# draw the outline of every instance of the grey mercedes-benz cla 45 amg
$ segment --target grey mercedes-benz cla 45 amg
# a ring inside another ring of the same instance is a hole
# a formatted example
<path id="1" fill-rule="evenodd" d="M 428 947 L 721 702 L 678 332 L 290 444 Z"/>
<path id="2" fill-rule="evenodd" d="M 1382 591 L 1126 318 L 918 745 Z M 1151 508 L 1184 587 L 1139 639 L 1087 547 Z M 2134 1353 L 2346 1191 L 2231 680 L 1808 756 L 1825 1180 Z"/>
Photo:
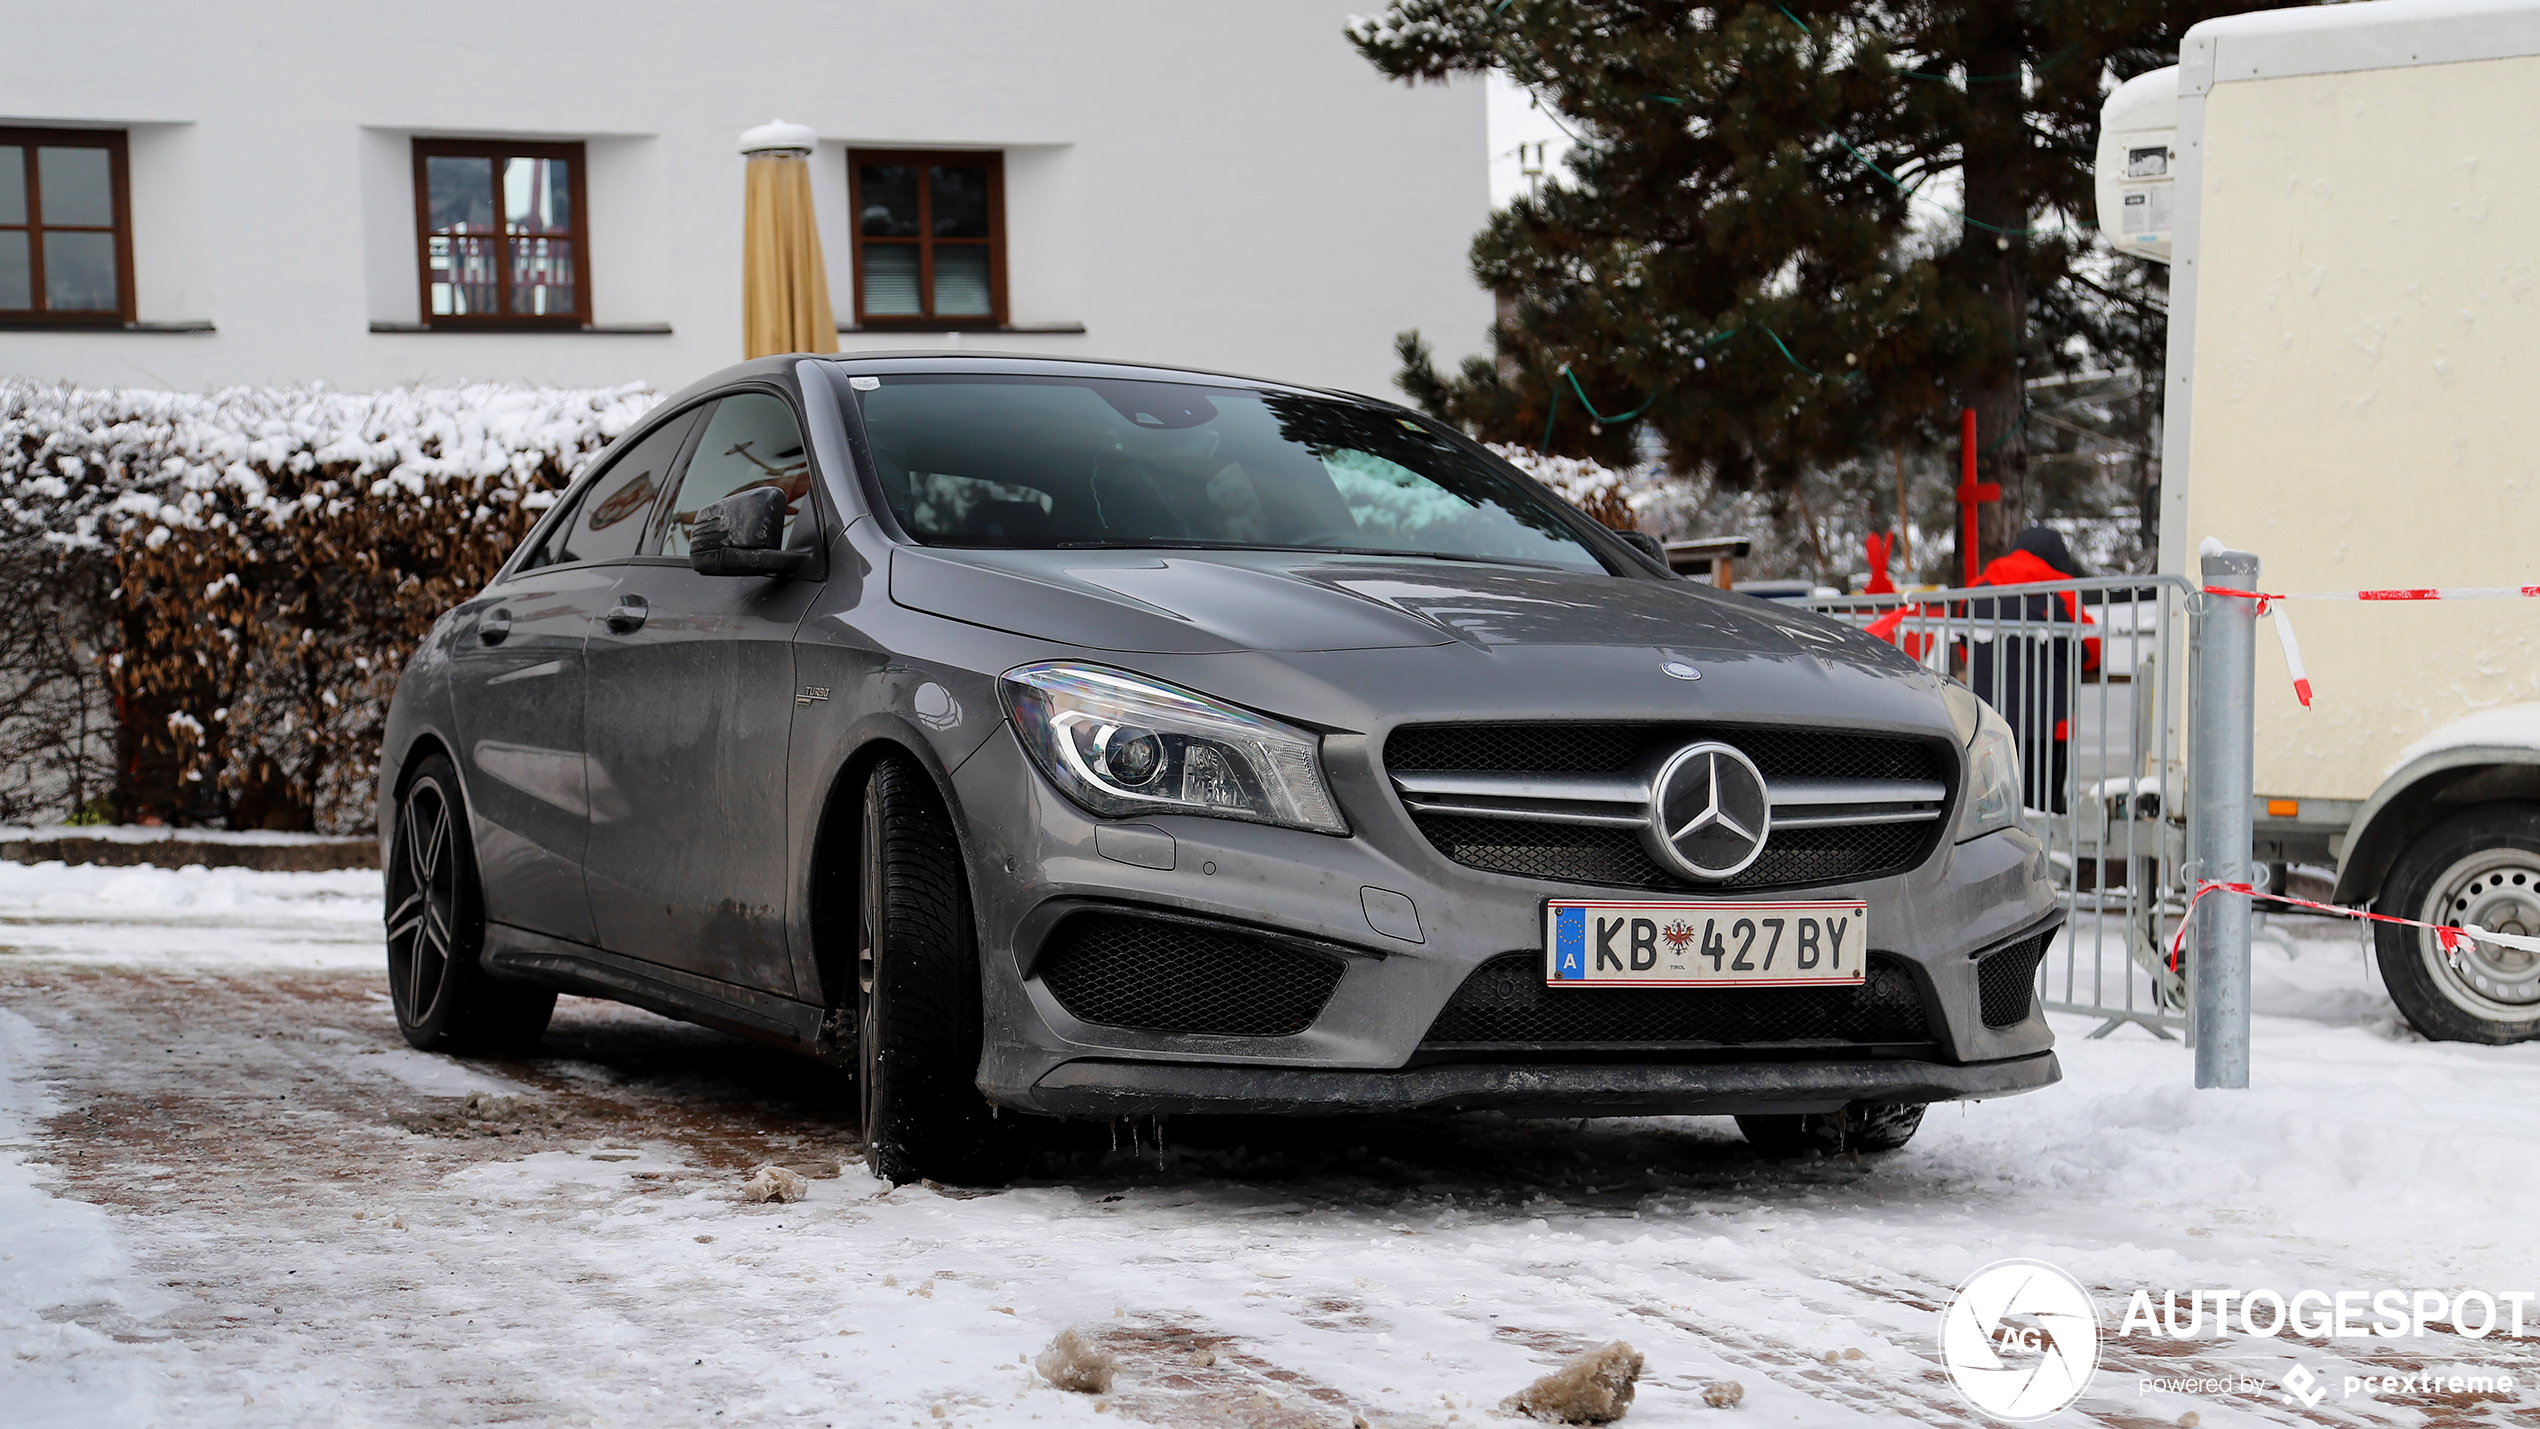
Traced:
<path id="1" fill-rule="evenodd" d="M 560 991 L 618 999 L 853 1066 L 871 1163 L 886 1178 L 995 1179 L 1033 1118 L 1491 1108 L 1527 1115 L 1730 1114 L 1768 1148 L 1900 1146 L 1929 1102 L 2029 1091 L 2059 1076 L 2035 981 L 2058 918 L 2040 847 L 2023 829 L 2011 732 L 1965 690 L 1839 622 L 1685 581 L 1447 426 L 1375 400 L 1203 373 L 1065 361 L 924 356 L 756 360 L 670 398 L 584 471 L 484 590 L 440 619 L 405 671 L 389 717 L 379 785 L 391 984 L 400 1027 L 418 1048 L 497 1049 L 536 1041 Z"/>

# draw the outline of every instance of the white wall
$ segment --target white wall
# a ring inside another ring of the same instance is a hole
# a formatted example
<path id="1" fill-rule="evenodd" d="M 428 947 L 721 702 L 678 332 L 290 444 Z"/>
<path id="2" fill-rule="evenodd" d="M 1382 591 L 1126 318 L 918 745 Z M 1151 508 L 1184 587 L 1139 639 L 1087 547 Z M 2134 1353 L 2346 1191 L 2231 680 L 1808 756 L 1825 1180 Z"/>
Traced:
<path id="1" fill-rule="evenodd" d="M 1392 334 L 1417 326 L 1449 356 L 1479 346 L 1492 313 L 1464 258 L 1488 208 L 1482 87 L 1387 85 L 1341 38 L 1347 5 L 1304 0 L 1197 6 L 1138 0 L 910 6 L 859 0 L 769 0 L 741 14 L 647 0 L 606 5 L 455 0 L 427 7 L 131 0 L 114 8 L 23 7 L 0 54 L 0 123 L 131 127 L 138 317 L 148 323 L 211 323 L 213 332 L 0 332 L 0 373 L 99 384 L 198 387 L 320 379 L 345 388 L 482 378 L 675 387 L 740 358 L 741 130 L 779 115 L 822 134 L 814 175 L 837 313 L 851 318 L 843 166 L 850 145 L 998 148 L 1006 158 L 1010 311 L 1014 334 L 842 334 L 848 350 L 953 346 L 1182 363 L 1391 394 Z M 411 137 L 577 138 L 587 144 L 594 326 L 669 329 L 668 333 L 374 333 L 417 318 Z M 51 56 L 113 51 L 115 84 Z"/>

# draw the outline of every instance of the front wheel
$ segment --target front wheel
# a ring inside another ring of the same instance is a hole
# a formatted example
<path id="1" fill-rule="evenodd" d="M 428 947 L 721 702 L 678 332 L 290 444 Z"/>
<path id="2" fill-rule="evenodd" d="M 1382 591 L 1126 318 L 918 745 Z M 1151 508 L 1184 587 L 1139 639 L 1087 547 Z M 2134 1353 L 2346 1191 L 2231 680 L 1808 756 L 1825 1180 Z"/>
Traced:
<path id="1" fill-rule="evenodd" d="M 2540 804 L 2501 802 L 2472 807 L 2429 828 L 2407 846 L 2386 877 L 2377 911 L 2448 927 L 2471 925 L 2510 936 L 2540 937 Z M 2415 1029 L 2429 1039 L 2506 1045 L 2540 1037 L 2540 954 L 2491 942 L 2457 939 L 2449 951 L 2433 929 L 2375 924 L 2378 965 L 2393 1000 Z"/>
<path id="2" fill-rule="evenodd" d="M 479 963 L 485 933 L 481 894 L 457 772 L 447 758 L 435 753 L 421 761 L 399 796 L 386 869 L 386 943 L 392 1003 L 399 1029 L 411 1046 L 426 1051 L 491 1052 L 524 1050 L 538 1043 L 553 1013 L 554 992 L 498 982 Z"/>
<path id="3" fill-rule="evenodd" d="M 959 845 L 946 812 L 924 772 L 902 757 L 891 757 L 875 765 L 864 786 L 859 843 L 857 971 L 859 1088 L 868 1165 L 879 1178 L 896 1184 L 923 1178 L 972 1185 L 1001 1183 L 1018 1169 L 1015 1117 L 1000 1118 L 975 1086 L 982 1041 L 979 955 Z"/>
<path id="4" fill-rule="evenodd" d="M 1744 1115 L 1735 1118 L 1742 1134 L 1758 1151 L 1771 1156 L 1801 1155 L 1811 1151 L 1828 1154 L 1844 1151 L 1866 1153 L 1896 1150 L 1908 1143 L 1921 1124 L 1926 1109 L 1923 1104 L 1855 1103 L 1831 1113 Z"/>

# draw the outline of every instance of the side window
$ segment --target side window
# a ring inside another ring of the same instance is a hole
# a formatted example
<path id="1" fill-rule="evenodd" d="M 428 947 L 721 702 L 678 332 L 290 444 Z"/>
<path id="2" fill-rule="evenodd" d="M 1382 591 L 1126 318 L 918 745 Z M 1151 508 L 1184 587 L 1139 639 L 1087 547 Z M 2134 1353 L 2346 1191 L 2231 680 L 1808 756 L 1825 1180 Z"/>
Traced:
<path id="1" fill-rule="evenodd" d="M 725 397 L 713 410 L 669 512 L 660 549 L 663 554 L 683 557 L 689 552 L 689 535 L 697 513 L 708 504 L 751 487 L 776 487 L 788 497 L 785 537 L 789 544 L 809 500 L 810 470 L 805 441 L 790 407 L 783 400 L 760 392 Z"/>
<path id="2" fill-rule="evenodd" d="M 685 437 L 694 424 L 694 414 L 683 414 L 662 425 L 616 458 L 582 491 L 572 512 L 551 532 L 544 546 L 522 568 L 568 563 L 621 559 L 635 553 L 661 491 L 667 485 Z"/>

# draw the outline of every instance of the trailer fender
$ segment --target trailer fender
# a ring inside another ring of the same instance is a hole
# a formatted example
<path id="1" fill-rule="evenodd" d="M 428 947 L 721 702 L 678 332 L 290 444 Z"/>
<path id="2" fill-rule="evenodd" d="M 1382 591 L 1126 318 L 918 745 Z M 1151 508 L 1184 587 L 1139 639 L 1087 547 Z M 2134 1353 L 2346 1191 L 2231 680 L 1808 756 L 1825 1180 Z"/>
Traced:
<path id="1" fill-rule="evenodd" d="M 2405 761 L 2384 779 L 2350 825 L 2339 858 L 2334 901 L 2352 906 L 2377 897 L 2386 871 L 2415 836 L 2437 820 L 2466 806 L 2502 799 L 2540 799 L 2540 725 L 2535 725 L 2531 744 L 2486 742 L 2439 748 Z"/>

